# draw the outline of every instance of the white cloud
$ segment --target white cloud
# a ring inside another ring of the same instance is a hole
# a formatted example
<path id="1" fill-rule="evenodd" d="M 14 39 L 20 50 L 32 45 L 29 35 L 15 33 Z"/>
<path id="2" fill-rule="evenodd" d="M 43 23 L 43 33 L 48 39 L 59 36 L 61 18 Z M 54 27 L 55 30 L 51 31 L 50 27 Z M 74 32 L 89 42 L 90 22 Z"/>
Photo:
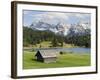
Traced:
<path id="1" fill-rule="evenodd" d="M 57 22 L 55 23 L 67 21 L 69 18 L 66 14 L 67 13 L 63 13 L 51 12 L 43 12 L 45 13 L 33 15 L 33 18 L 37 20 L 44 21 L 48 23 L 52 22 L 53 23 L 54 23 Z"/>
<path id="2" fill-rule="evenodd" d="M 34 22 L 43 21 L 49 23 L 56 24 L 60 22 L 67 23 L 67 21 L 71 21 L 72 19 L 72 22 L 74 18 L 78 19 L 80 21 L 84 21 L 85 18 L 90 16 L 90 14 L 80 13 L 70 13 L 72 12 L 68 13 L 56 12 L 35 12 L 37 13 L 30 11 L 32 12 L 28 11 L 24 11 L 24 13 L 25 15 L 33 17 L 33 22 L 36 21 Z M 32 15 L 32 13 L 33 13 L 33 14 Z M 88 19 L 88 21 L 89 21 L 89 20 Z"/>
<path id="3" fill-rule="evenodd" d="M 90 16 L 90 14 L 86 14 L 78 13 L 80 14 L 75 14 L 75 16 L 81 19 L 83 19 Z"/>
<path id="4" fill-rule="evenodd" d="M 27 10 L 23 11 L 24 15 L 26 15 L 30 13 L 30 11 L 25 11 Z"/>

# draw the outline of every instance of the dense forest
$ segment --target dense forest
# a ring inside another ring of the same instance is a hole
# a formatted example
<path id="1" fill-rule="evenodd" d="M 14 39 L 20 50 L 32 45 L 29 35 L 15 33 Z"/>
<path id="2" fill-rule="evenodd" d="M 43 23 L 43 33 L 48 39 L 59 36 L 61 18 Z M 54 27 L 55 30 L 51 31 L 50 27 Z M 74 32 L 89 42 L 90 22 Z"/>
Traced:
<path id="1" fill-rule="evenodd" d="M 91 45 L 91 39 L 90 35 L 89 30 L 86 30 L 86 33 L 81 35 L 79 34 L 74 34 L 76 33 L 72 34 L 71 30 L 70 33 L 68 35 L 64 36 L 65 35 L 56 34 L 48 30 L 43 31 L 37 30 L 35 30 L 31 28 L 27 27 L 23 27 L 23 46 L 35 45 L 40 43 L 44 41 L 50 41 L 52 45 L 51 47 L 54 47 L 63 46 L 63 43 L 70 44 L 72 44 L 76 46 L 86 47 L 90 47 Z"/>

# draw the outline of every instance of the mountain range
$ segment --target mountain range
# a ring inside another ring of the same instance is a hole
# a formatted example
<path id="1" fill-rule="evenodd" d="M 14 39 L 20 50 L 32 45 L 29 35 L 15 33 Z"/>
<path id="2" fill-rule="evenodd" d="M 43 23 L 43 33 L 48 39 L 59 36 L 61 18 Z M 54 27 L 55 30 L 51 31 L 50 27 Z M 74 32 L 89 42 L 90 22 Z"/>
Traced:
<path id="1" fill-rule="evenodd" d="M 66 24 L 61 22 L 56 24 L 56 25 L 44 22 L 42 21 L 38 21 L 40 22 L 32 23 L 30 26 L 31 28 L 35 30 L 42 30 L 40 31 L 48 30 L 55 33 L 56 34 L 66 35 L 71 34 L 84 34 L 89 33 L 90 35 L 90 23 L 86 23 L 82 22 L 75 24 Z"/>

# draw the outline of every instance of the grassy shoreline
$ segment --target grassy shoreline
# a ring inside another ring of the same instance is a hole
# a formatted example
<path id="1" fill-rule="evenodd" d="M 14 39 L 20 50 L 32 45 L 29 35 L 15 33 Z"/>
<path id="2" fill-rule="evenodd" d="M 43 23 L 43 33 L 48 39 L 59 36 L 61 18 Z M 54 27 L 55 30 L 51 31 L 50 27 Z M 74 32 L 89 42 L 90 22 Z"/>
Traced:
<path id="1" fill-rule="evenodd" d="M 42 41 L 44 42 L 39 43 L 41 44 L 31 45 L 27 47 L 24 46 L 24 48 L 57 48 L 55 47 L 50 47 L 52 46 L 50 41 Z M 63 46 L 56 46 L 58 47 L 67 48 L 71 48 L 78 47 L 80 46 L 76 46 L 73 44 L 69 44 L 63 43 Z"/>

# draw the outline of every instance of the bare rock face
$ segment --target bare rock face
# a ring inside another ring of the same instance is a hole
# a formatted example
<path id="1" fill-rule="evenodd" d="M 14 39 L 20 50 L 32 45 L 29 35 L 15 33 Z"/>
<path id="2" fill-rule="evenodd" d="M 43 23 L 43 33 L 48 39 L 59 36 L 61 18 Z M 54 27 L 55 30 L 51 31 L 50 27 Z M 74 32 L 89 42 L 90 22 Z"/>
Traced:
<path id="1" fill-rule="evenodd" d="M 64 35 L 65 36 L 69 34 L 74 34 L 72 35 L 77 34 L 83 35 L 82 34 L 90 33 L 90 24 L 88 23 L 82 23 L 72 24 L 68 24 L 61 22 L 56 24 L 56 25 L 44 22 L 40 21 L 36 23 L 32 23 L 30 26 L 32 29 L 44 31 L 44 30 L 48 30 L 54 32 L 56 34 Z"/>

